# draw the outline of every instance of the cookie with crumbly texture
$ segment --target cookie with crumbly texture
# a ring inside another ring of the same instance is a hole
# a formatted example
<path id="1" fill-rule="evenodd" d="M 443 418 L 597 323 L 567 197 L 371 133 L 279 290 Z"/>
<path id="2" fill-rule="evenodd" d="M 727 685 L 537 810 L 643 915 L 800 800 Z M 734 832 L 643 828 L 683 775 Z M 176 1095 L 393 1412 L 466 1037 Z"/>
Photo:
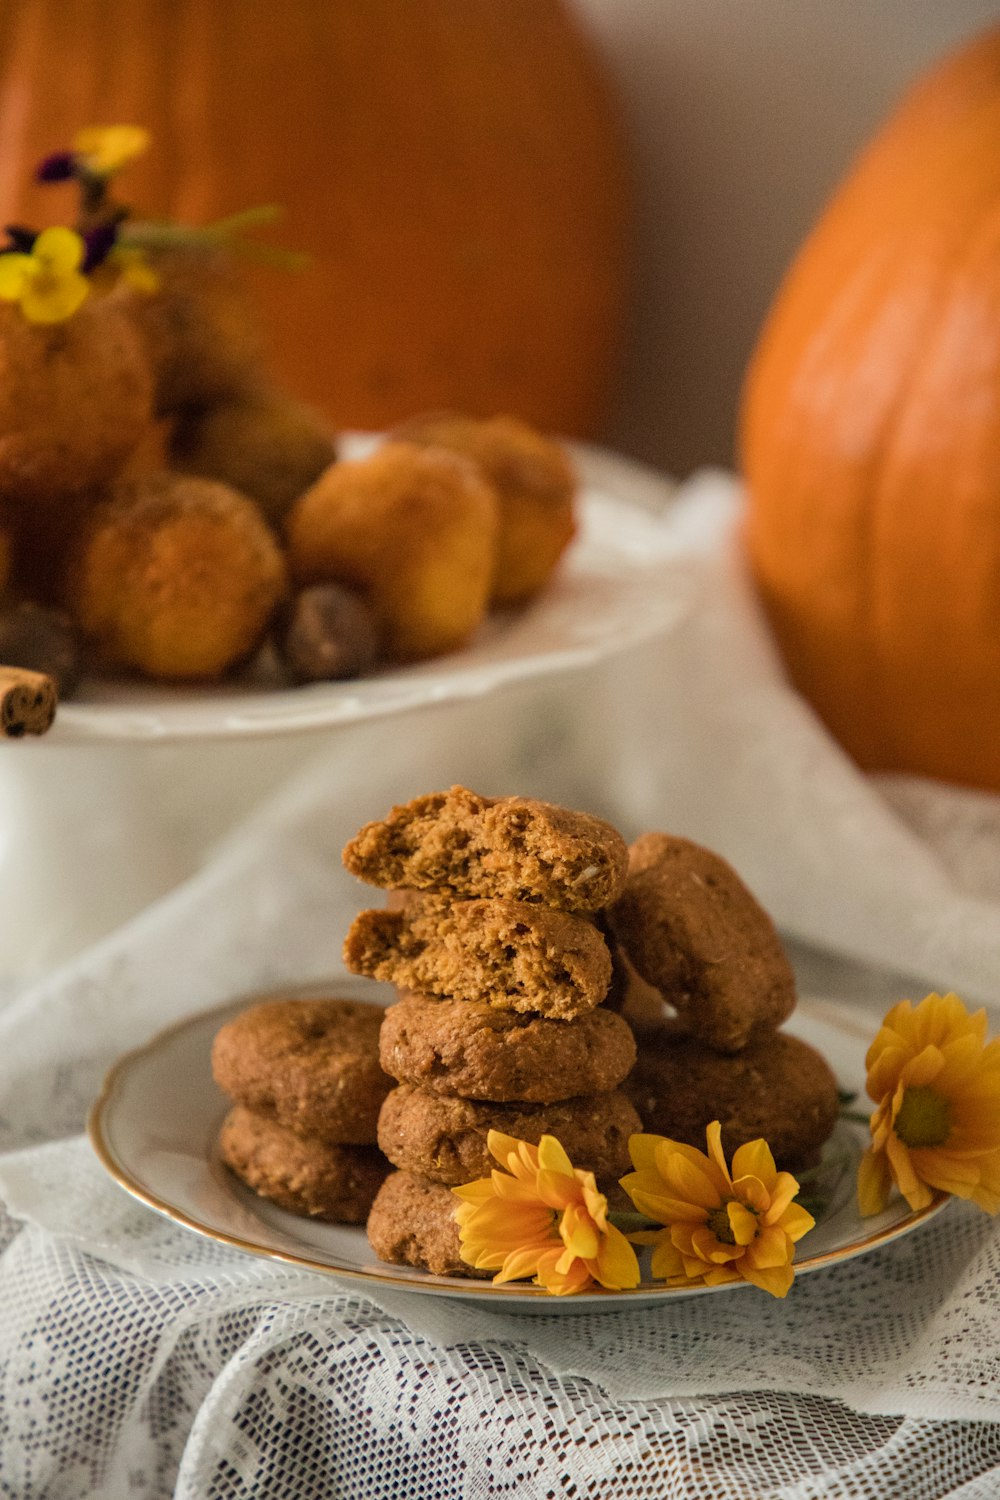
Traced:
<path id="1" fill-rule="evenodd" d="M 364 1224 L 376 1194 L 391 1167 L 377 1147 L 366 1145 L 337 1145 L 300 1135 L 277 1124 L 274 1119 L 237 1105 L 226 1117 L 220 1130 L 219 1151 L 225 1164 L 258 1195 L 295 1214 L 335 1223 Z"/>
<path id="2" fill-rule="evenodd" d="M 733 869 L 721 856 L 687 839 L 660 833 L 645 833 L 631 846 L 628 877 L 623 893 L 605 914 L 612 934 L 641 978 L 659 990 L 690 1032 L 722 1052 L 738 1052 L 756 1032 L 779 1026 L 793 1010 L 796 998 L 794 975 L 772 920 Z"/>
<path id="3" fill-rule="evenodd" d="M 461 1258 L 459 1228 L 453 1216 L 461 1201 L 448 1188 L 407 1171 L 396 1171 L 386 1178 L 373 1204 L 367 1223 L 368 1240 L 377 1256 L 390 1264 L 410 1266 L 444 1276 L 492 1277 L 493 1272 L 477 1271 Z"/>
<path id="4" fill-rule="evenodd" d="M 256 1003 L 219 1029 L 212 1046 L 212 1072 L 218 1085 L 233 1101 L 299 1134 L 338 1144 L 374 1144 L 379 1109 L 392 1083 L 379 1064 L 379 1032 L 384 1012 L 382 1006 L 340 998 L 276 999 Z"/>
<path id="5" fill-rule="evenodd" d="M 412 892 L 400 910 L 368 910 L 357 915 L 348 933 L 343 952 L 345 964 L 353 972 L 389 982 L 432 999 L 479 1000 L 499 1008 L 569 1020 L 594 1008 L 605 997 L 611 977 L 611 956 L 601 933 L 584 917 L 538 905 L 502 899 L 461 901 Z"/>
<path id="6" fill-rule="evenodd" d="M 500 1104 L 444 1096 L 403 1083 L 388 1095 L 380 1113 L 378 1135 L 380 1148 L 395 1166 L 448 1185 L 460 1185 L 488 1175 L 499 1165 L 488 1149 L 487 1139 L 490 1129 L 536 1145 L 544 1133 L 558 1138 L 576 1168 L 592 1172 L 599 1181 L 619 1178 L 631 1170 L 627 1139 L 643 1129 L 637 1111 L 621 1089 L 546 1105 Z"/>
<path id="7" fill-rule="evenodd" d="M 723 1055 L 669 1023 L 639 1036 L 637 1064 L 623 1087 L 638 1110 L 645 1132 L 666 1136 L 704 1150 L 706 1126 L 716 1119 L 722 1124 L 722 1144 L 727 1156 L 744 1143 L 763 1137 L 768 1143 L 779 1167 L 793 1171 L 814 1165 L 839 1116 L 837 1079 L 821 1054 L 799 1038 L 781 1031 L 757 1035 L 739 1054 Z"/>
<path id="8" fill-rule="evenodd" d="M 463 898 L 504 899 L 544 904 L 570 912 L 592 912 L 614 901 L 624 886 L 629 853 L 623 839 L 611 825 L 592 815 L 525 797 L 489 798 L 455 785 L 450 790 L 423 795 L 393 808 L 385 819 L 367 824 L 345 847 L 342 860 L 349 871 L 366 882 L 384 888 L 403 887 Z"/>
<path id="9" fill-rule="evenodd" d="M 635 1042 L 629 1026 L 616 1014 L 599 1007 L 569 1022 L 499 1010 L 480 1002 L 425 1000 L 409 996 L 386 1010 L 380 1040 L 382 1068 L 397 1079 L 448 1096 L 503 1102 L 551 1103 L 583 1094 L 606 1093 L 617 1087 L 631 1070 L 635 1056 Z"/>

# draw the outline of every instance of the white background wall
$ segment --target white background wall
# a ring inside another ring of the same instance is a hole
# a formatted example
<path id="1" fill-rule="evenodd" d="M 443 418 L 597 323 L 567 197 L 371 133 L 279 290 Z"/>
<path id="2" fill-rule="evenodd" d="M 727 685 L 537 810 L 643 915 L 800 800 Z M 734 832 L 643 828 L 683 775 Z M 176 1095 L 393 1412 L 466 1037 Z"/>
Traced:
<path id="1" fill-rule="evenodd" d="M 615 72 L 632 140 L 639 205 L 635 312 L 610 439 L 614 445 L 679 474 L 705 461 L 731 461 L 735 407 L 741 374 L 765 310 L 786 264 L 850 159 L 881 119 L 907 80 L 935 55 L 1000 17 L 1000 0 L 574 0 Z"/>

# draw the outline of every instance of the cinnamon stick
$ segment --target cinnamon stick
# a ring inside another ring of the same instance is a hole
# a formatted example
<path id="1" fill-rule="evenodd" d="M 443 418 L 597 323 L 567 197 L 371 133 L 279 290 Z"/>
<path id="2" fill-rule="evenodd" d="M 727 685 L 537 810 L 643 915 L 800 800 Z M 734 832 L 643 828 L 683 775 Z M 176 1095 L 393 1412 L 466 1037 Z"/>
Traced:
<path id="1" fill-rule="evenodd" d="M 17 667 L 0 665 L 0 734 L 10 738 L 19 738 L 26 734 L 43 735 L 50 727 L 54 719 L 57 705 L 57 690 L 54 680 L 48 675 Z"/>

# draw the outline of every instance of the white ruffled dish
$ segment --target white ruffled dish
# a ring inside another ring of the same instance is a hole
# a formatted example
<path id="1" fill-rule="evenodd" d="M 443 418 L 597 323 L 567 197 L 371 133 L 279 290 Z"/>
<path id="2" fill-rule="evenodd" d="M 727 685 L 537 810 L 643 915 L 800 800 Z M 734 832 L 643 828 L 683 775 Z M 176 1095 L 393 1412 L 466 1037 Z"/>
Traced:
<path id="1" fill-rule="evenodd" d="M 637 645 L 677 624 L 692 602 L 690 581 L 675 560 L 676 544 L 648 507 L 661 506 L 670 493 L 670 483 L 642 467 L 598 449 L 575 449 L 581 480 L 579 532 L 548 587 L 524 610 L 492 614 L 464 649 L 411 666 L 390 668 L 356 680 L 287 687 L 264 664 L 254 679 L 197 688 L 107 679 L 90 679 L 73 700 L 61 705 L 48 742 L 166 742 L 295 734 L 485 695 L 505 685 L 584 667 Z M 367 450 L 374 440 L 355 438 L 341 445 L 346 456 Z"/>
<path id="2" fill-rule="evenodd" d="M 541 1313 L 599 1311 L 675 1298 L 746 1291 L 746 1282 L 713 1287 L 671 1288 L 650 1280 L 627 1292 L 594 1291 L 562 1298 L 522 1282 L 496 1286 L 492 1282 L 438 1276 L 377 1261 L 362 1228 L 331 1225 L 289 1214 L 253 1194 L 221 1163 L 216 1146 L 219 1127 L 229 1105 L 211 1077 L 210 1048 L 217 1028 L 256 998 L 247 997 L 178 1024 L 119 1060 L 110 1071 L 89 1119 L 90 1139 L 104 1167 L 126 1191 L 175 1222 L 218 1243 L 322 1273 L 396 1289 L 495 1304 L 499 1309 Z M 854 1195 L 855 1170 L 862 1150 L 863 1131 L 841 1121 L 827 1148 L 829 1201 L 814 1230 L 799 1244 L 795 1267 L 799 1276 L 866 1254 L 926 1223 L 948 1200 L 940 1194 L 927 1209 L 914 1213 L 902 1199 L 893 1199 L 881 1215 L 861 1220 Z M 815 1047 L 828 1059 L 842 1086 L 853 1091 L 863 1085 L 863 1058 L 871 1036 L 841 1008 L 818 1001 L 803 1001 L 787 1027 Z M 371 999 L 378 988 L 367 981 L 337 980 L 335 993 Z"/>

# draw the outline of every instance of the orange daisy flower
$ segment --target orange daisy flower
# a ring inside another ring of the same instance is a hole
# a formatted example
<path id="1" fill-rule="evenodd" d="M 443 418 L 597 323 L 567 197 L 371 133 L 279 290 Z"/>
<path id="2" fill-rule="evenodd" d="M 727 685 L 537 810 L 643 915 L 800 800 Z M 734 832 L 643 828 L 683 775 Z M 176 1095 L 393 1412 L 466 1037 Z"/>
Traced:
<path id="1" fill-rule="evenodd" d="M 956 994 L 930 994 L 915 1007 L 908 999 L 890 1009 L 866 1057 L 867 1092 L 877 1106 L 870 1119 L 872 1143 L 859 1165 L 858 1198 L 862 1215 L 878 1213 L 885 1207 L 893 1182 L 914 1211 L 930 1204 L 935 1188 L 973 1201 L 992 1215 L 1000 1208 L 1000 1039 L 986 1043 L 986 1014 L 982 1009 L 971 1015 Z"/>
<path id="2" fill-rule="evenodd" d="M 578 1292 L 596 1283 L 613 1291 L 638 1285 L 640 1276 L 636 1254 L 623 1234 L 609 1222 L 607 1199 L 597 1188 L 593 1173 L 575 1169 L 559 1141 L 544 1135 L 537 1147 L 492 1130 L 487 1137 L 490 1151 L 506 1170 L 452 1190 L 463 1201 L 454 1213 L 460 1228 L 462 1258 L 478 1269 L 494 1269 L 496 1283 L 528 1278 L 559 1296 Z"/>
<path id="3" fill-rule="evenodd" d="M 790 1173 L 777 1171 L 772 1154 L 764 1139 L 744 1144 L 735 1151 L 730 1172 L 721 1146 L 721 1124 L 717 1120 L 706 1128 L 708 1154 L 660 1135 L 633 1135 L 628 1145 L 636 1171 L 621 1181 L 639 1212 L 665 1226 L 662 1230 L 637 1232 L 629 1237 L 635 1242 L 653 1245 L 652 1273 L 672 1285 L 713 1285 L 743 1279 L 780 1298 L 785 1296 L 793 1281 L 794 1244 L 815 1225 L 813 1217 L 793 1202 L 800 1185 Z"/>

